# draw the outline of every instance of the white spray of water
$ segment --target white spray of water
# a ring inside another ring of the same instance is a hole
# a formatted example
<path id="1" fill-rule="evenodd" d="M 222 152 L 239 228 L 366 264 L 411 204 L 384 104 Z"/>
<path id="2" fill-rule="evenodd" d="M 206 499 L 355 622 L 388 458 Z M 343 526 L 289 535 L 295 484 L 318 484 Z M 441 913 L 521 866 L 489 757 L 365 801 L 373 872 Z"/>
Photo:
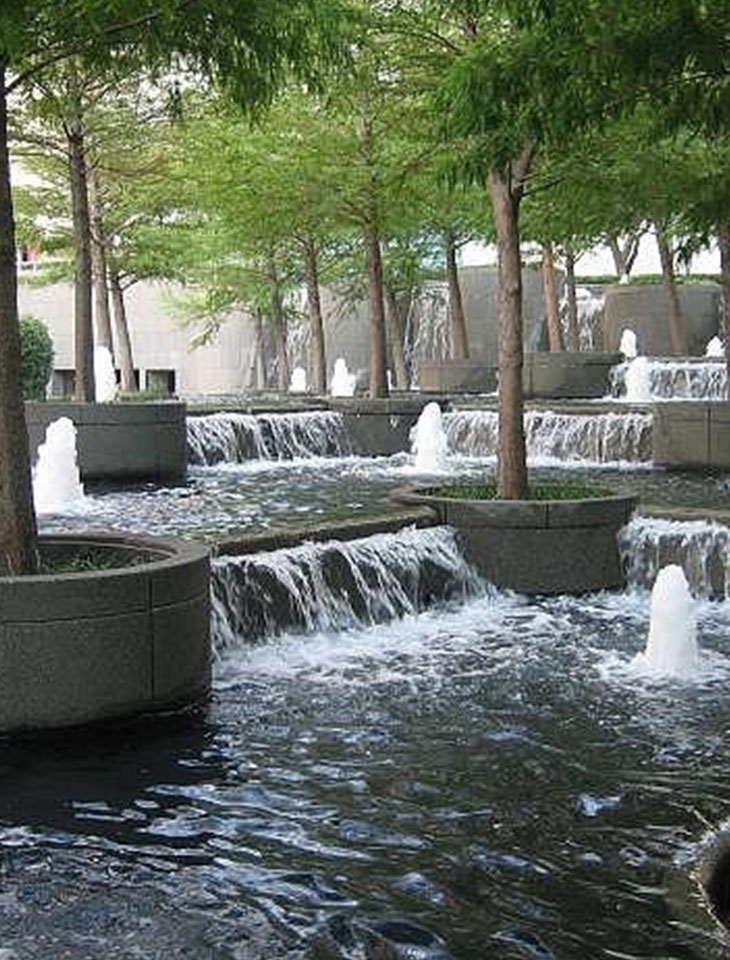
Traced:
<path id="1" fill-rule="evenodd" d="M 721 340 L 718 336 L 715 336 L 709 340 L 706 346 L 705 355 L 707 357 L 723 357 L 725 352 L 723 344 Z"/>
<path id="2" fill-rule="evenodd" d="M 94 373 L 96 396 L 97 402 L 111 402 L 116 398 L 118 389 L 112 357 L 108 348 L 104 346 L 95 346 L 94 351 Z"/>
<path id="3" fill-rule="evenodd" d="M 651 674 L 690 680 L 698 671 L 698 655 L 696 639 L 696 622 L 694 605 L 684 573 L 679 565 L 673 564 L 664 567 L 659 571 L 652 591 L 649 635 L 643 658 Z"/>
<path id="4" fill-rule="evenodd" d="M 637 337 L 634 331 L 628 328 L 623 330 L 619 346 L 619 352 L 623 354 L 629 361 L 637 357 L 638 350 L 637 341 Z"/>
<path id="5" fill-rule="evenodd" d="M 650 368 L 648 359 L 643 356 L 638 356 L 630 361 L 625 377 L 626 394 L 625 399 L 630 402 L 639 403 L 651 402 L 652 397 L 651 386 Z"/>
<path id="6" fill-rule="evenodd" d="M 38 513 L 62 512 L 70 508 L 77 508 L 85 503 L 84 490 L 80 480 L 76 447 L 76 429 L 72 420 L 66 417 L 62 417 L 49 424 L 46 431 L 46 440 L 38 447 L 38 459 L 33 471 L 33 491 L 35 507 Z"/>
<path id="7" fill-rule="evenodd" d="M 292 393 L 304 393 L 307 389 L 307 383 L 306 372 L 304 368 L 297 366 L 292 371 L 289 390 Z"/>
<path id="8" fill-rule="evenodd" d="M 341 397 L 354 395 L 355 383 L 356 378 L 354 374 L 349 373 L 345 359 L 339 356 L 335 361 L 330 388 L 331 395 Z"/>
<path id="9" fill-rule="evenodd" d="M 439 472 L 445 468 L 447 453 L 447 441 L 442 416 L 441 408 L 437 402 L 429 402 L 423 409 L 410 435 L 411 445 L 411 451 L 415 458 L 414 468 L 420 472 Z"/>

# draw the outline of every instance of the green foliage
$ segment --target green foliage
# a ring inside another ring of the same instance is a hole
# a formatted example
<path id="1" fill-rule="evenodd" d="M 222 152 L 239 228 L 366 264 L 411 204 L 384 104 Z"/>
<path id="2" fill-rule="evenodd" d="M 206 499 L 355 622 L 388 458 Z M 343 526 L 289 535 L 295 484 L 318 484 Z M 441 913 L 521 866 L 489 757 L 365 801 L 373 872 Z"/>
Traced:
<path id="1" fill-rule="evenodd" d="M 604 490 L 580 484 L 568 482 L 564 483 L 552 483 L 530 484 L 525 499 L 542 501 L 549 500 L 558 500 L 562 501 L 594 499 L 613 495 Z M 458 484 L 428 489 L 422 492 L 428 495 L 452 499 L 469 500 L 499 500 L 496 484 L 492 482 Z"/>
<path id="2" fill-rule="evenodd" d="M 44 400 L 46 395 L 46 387 L 53 371 L 54 352 L 52 339 L 43 321 L 37 317 L 26 316 L 20 318 L 21 350 L 21 370 L 23 397 L 28 400 Z"/>

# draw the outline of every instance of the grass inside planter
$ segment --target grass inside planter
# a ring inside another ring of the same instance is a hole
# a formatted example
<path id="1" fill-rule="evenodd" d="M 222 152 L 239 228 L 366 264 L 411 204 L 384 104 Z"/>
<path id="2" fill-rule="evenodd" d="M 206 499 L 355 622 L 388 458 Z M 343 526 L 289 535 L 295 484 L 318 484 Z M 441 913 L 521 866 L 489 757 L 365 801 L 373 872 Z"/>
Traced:
<path id="1" fill-rule="evenodd" d="M 541 483 L 529 485 L 527 496 L 523 499 L 540 501 L 555 500 L 583 500 L 598 499 L 615 495 L 604 490 L 582 484 L 570 483 Z M 451 499 L 468 500 L 499 500 L 496 484 L 492 481 L 483 483 L 466 483 L 430 488 L 420 491 L 426 495 Z"/>
<path id="2" fill-rule="evenodd" d="M 39 574 L 44 576 L 53 575 L 87 573 L 136 566 L 156 558 L 150 554 L 142 551 L 138 552 L 109 549 L 107 550 L 87 550 L 75 552 L 67 551 L 59 552 L 41 551 L 39 562 Z"/>

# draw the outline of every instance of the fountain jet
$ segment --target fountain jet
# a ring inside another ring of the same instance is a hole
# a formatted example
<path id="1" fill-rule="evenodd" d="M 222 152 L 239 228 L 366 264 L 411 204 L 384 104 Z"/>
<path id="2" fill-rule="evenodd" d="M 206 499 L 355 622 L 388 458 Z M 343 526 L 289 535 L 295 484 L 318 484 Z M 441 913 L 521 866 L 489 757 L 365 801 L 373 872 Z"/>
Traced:
<path id="1" fill-rule="evenodd" d="M 653 674 L 681 679 L 690 679 L 696 674 L 698 666 L 698 656 L 696 640 L 696 625 L 694 607 L 685 576 L 681 567 L 673 563 L 659 570 L 652 592 L 651 603 L 650 628 L 644 658 L 648 668 Z"/>

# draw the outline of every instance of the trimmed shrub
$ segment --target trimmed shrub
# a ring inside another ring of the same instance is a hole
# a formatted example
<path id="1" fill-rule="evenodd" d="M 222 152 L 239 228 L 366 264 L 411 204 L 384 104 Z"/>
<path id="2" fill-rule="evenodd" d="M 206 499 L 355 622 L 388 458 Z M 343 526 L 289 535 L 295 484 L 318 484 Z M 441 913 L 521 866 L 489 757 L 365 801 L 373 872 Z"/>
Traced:
<path id="1" fill-rule="evenodd" d="M 52 339 L 44 322 L 36 317 L 26 316 L 20 318 L 21 352 L 21 370 L 23 398 L 27 400 L 42 400 L 46 398 L 46 388 L 53 371 L 54 353 Z"/>

